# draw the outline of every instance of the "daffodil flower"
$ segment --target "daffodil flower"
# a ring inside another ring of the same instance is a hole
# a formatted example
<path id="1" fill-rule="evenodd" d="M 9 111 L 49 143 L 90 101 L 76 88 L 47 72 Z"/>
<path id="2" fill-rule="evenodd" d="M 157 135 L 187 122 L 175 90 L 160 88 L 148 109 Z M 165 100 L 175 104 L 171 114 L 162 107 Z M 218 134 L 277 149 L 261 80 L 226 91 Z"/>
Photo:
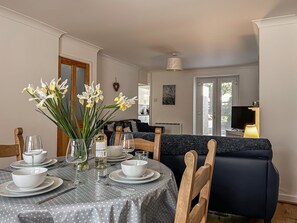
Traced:
<path id="1" fill-rule="evenodd" d="M 28 87 L 26 87 L 22 90 L 22 94 L 25 90 L 26 91 L 31 95 L 34 95 L 35 94 L 35 90 L 33 86 L 34 85 L 28 84 Z"/>
<path id="2" fill-rule="evenodd" d="M 80 104 L 87 107 L 84 109 L 83 120 L 83 128 L 80 126 L 76 116 L 72 109 L 67 106 L 64 100 L 59 100 L 67 95 L 68 89 L 67 80 L 64 80 L 61 84 L 61 79 L 56 80 L 52 79 L 49 84 L 41 79 L 41 85 L 35 89 L 31 84 L 24 88 L 22 92 L 26 91 L 31 97 L 28 101 L 34 101 L 39 112 L 44 115 L 57 125 L 62 131 L 66 133 L 69 138 L 81 138 L 85 139 L 87 148 L 89 147 L 92 139 L 103 127 L 104 124 L 111 119 L 116 111 L 120 109 L 120 110 L 124 111 L 132 106 L 136 102 L 136 97 L 129 99 L 121 92 L 118 97 L 114 98 L 116 103 L 106 106 L 99 102 L 104 100 L 103 92 L 100 87 L 100 84 L 94 85 L 93 81 L 91 85 L 85 85 L 85 91 L 77 95 Z M 101 112 L 106 109 L 110 111 L 106 112 Z"/>
<path id="3" fill-rule="evenodd" d="M 114 100 L 120 109 L 120 110 L 124 111 L 128 108 L 129 108 L 134 104 L 137 99 L 137 97 L 136 96 L 130 99 L 127 98 L 129 97 L 124 96 L 122 92 L 120 92 L 119 96 L 114 99 Z"/>

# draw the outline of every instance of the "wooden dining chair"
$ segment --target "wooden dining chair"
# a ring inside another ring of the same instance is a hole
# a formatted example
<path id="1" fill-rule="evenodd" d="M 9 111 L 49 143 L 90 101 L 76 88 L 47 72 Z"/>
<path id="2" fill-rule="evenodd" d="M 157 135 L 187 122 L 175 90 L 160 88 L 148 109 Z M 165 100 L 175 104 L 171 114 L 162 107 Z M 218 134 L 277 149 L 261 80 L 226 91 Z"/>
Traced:
<path id="1" fill-rule="evenodd" d="M 160 161 L 161 145 L 161 132 L 162 132 L 161 128 L 157 128 L 156 127 L 155 132 L 154 142 L 140 138 L 134 138 L 135 148 L 138 149 L 145 151 L 147 151 L 153 153 L 153 159 L 159 161 Z M 119 145 L 122 133 L 122 126 L 117 126 L 116 130 L 115 141 L 114 145 Z"/>
<path id="2" fill-rule="evenodd" d="M 183 174 L 179 190 L 175 218 L 175 223 L 207 223 L 207 218 L 209 199 L 212 178 L 215 159 L 216 149 L 217 145 L 216 141 L 212 139 L 208 143 L 208 153 L 205 160 L 204 165 L 197 170 L 198 155 L 196 151 L 192 150 L 186 153 L 184 160 L 185 160 L 186 168 Z M 198 196 L 199 194 L 199 200 L 197 204 L 192 208 L 191 207 L 193 199 Z"/>
<path id="3" fill-rule="evenodd" d="M 17 161 L 18 160 L 22 160 L 22 155 L 24 144 L 23 133 L 23 129 L 21 128 L 15 128 L 14 131 L 15 144 L 9 145 L 0 145 L 0 156 L 1 158 L 6 157 L 11 157 L 16 156 Z"/>
<path id="4" fill-rule="evenodd" d="M 22 155 L 24 151 L 24 144 L 23 131 L 24 130 L 20 127 L 14 129 L 14 134 L 15 144 L 19 144 L 20 148 L 20 157 L 22 160 Z"/>

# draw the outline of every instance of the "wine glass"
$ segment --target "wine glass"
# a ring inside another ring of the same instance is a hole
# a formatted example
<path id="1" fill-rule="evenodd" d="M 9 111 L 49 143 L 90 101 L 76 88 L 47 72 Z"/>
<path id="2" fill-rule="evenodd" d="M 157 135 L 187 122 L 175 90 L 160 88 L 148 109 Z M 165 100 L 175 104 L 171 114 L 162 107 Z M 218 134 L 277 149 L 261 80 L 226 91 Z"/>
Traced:
<path id="1" fill-rule="evenodd" d="M 43 149 L 42 141 L 40 136 L 38 135 L 33 135 L 31 136 L 26 136 L 25 143 L 25 147 L 24 154 L 32 157 L 32 165 L 34 168 L 34 156 L 39 154 L 42 153 Z"/>
<path id="2" fill-rule="evenodd" d="M 78 168 L 78 164 L 85 162 L 87 159 L 87 150 L 84 139 L 69 139 L 69 140 L 66 153 L 66 162 L 75 164 L 75 170 L 76 168 L 74 183 L 73 181 L 73 185 L 77 186 L 79 183 L 78 177 L 77 176 Z"/>
<path id="3" fill-rule="evenodd" d="M 122 146 L 123 150 L 125 153 L 126 161 L 127 159 L 128 152 L 133 152 L 135 149 L 135 145 L 134 141 L 133 134 L 129 133 L 123 133 L 121 137 L 120 145 Z"/>

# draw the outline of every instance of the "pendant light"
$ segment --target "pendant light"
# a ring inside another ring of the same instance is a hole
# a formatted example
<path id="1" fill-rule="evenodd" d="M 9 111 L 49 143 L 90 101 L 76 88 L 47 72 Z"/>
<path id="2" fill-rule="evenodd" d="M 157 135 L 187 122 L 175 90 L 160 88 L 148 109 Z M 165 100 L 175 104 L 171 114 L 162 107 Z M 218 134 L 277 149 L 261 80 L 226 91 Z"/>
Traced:
<path id="1" fill-rule="evenodd" d="M 168 58 L 167 62 L 167 66 L 166 70 L 169 71 L 178 71 L 182 70 L 182 65 L 181 58 L 177 57 L 177 55 L 178 54 L 174 53 L 173 52 L 172 57 Z"/>

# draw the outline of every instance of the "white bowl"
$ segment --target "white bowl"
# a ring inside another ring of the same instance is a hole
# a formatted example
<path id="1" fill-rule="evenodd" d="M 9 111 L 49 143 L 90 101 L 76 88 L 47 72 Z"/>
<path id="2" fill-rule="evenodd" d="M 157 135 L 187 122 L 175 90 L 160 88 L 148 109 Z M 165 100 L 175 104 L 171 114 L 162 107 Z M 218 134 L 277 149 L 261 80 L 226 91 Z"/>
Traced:
<path id="1" fill-rule="evenodd" d="M 17 187 L 22 188 L 34 188 L 38 186 L 43 183 L 47 174 L 48 169 L 47 168 L 37 167 L 31 167 L 29 168 L 25 168 L 13 171 L 12 173 L 12 177 L 13 181 Z"/>
<path id="2" fill-rule="evenodd" d="M 147 168 L 148 162 L 143 160 L 126 160 L 121 163 L 121 167 L 124 174 L 129 177 L 138 177 L 142 176 L 145 172 Z"/>
<path id="3" fill-rule="evenodd" d="M 41 163 L 46 159 L 47 155 L 47 151 L 42 151 L 40 154 L 34 155 L 34 164 L 39 164 Z M 32 164 L 32 156 L 30 155 L 23 154 L 23 158 L 26 163 L 31 164 Z"/>
<path id="4" fill-rule="evenodd" d="M 110 157 L 118 157 L 122 155 L 123 153 L 123 151 L 122 146 L 107 146 L 107 156 Z"/>

